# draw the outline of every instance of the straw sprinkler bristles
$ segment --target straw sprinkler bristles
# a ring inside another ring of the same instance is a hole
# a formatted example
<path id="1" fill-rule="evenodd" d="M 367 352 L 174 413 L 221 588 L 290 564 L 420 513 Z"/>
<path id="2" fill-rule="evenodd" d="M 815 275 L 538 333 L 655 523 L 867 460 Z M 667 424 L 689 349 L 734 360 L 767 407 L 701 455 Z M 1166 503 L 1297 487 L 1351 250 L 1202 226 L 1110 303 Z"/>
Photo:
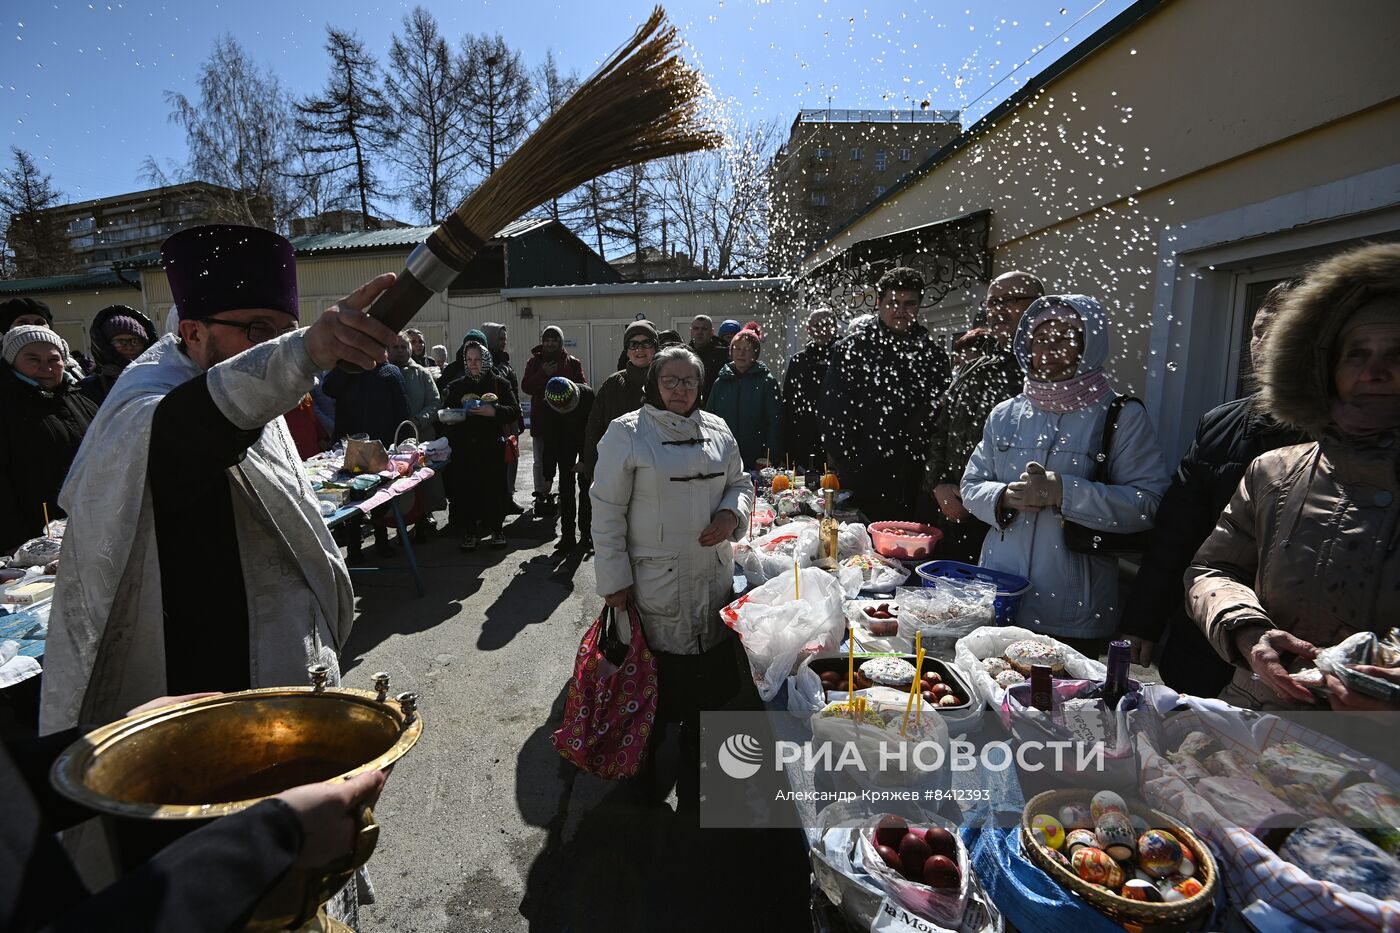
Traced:
<path id="1" fill-rule="evenodd" d="M 675 27 L 667 22 L 664 10 L 658 5 L 629 41 L 616 52 L 494 172 L 453 212 L 458 221 L 482 240 L 536 207 L 600 175 L 657 158 L 720 146 L 724 137 L 703 123 L 698 106 L 707 89 L 702 77 L 676 55 L 680 45 Z M 478 246 L 457 241 L 447 223 L 431 235 L 438 252 L 459 259 L 464 267 Z"/>

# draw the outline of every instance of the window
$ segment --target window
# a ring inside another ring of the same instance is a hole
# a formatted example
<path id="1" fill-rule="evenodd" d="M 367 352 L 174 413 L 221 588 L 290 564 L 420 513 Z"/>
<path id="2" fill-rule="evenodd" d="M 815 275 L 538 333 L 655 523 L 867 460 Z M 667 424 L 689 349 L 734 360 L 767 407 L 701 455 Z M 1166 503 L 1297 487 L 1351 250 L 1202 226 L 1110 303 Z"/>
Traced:
<path id="1" fill-rule="evenodd" d="M 887 190 L 885 186 L 881 185 L 877 185 L 874 189 L 876 199 L 877 198 L 882 197 Z"/>
<path id="2" fill-rule="evenodd" d="M 820 192 L 813 192 L 811 196 L 811 201 L 814 206 L 829 206 L 830 202 L 830 197 L 828 194 Z"/>
<path id="3" fill-rule="evenodd" d="M 828 148 L 817 148 L 814 154 L 814 158 L 819 159 L 830 159 L 832 155 L 832 151 Z"/>
<path id="4" fill-rule="evenodd" d="M 829 178 L 829 174 L 825 172 L 817 172 L 812 175 L 812 182 L 813 186 L 822 186 L 828 183 Z"/>
<path id="5" fill-rule="evenodd" d="M 851 161 L 861 161 L 863 156 L 862 149 L 858 147 L 851 149 L 850 157 Z"/>
<path id="6" fill-rule="evenodd" d="M 898 152 L 899 161 L 904 162 L 910 161 L 912 154 L 910 149 L 906 148 L 901 148 Z"/>
<path id="7" fill-rule="evenodd" d="M 884 172 L 887 167 L 887 153 L 885 149 L 879 149 L 875 151 L 874 168 L 876 172 Z"/>

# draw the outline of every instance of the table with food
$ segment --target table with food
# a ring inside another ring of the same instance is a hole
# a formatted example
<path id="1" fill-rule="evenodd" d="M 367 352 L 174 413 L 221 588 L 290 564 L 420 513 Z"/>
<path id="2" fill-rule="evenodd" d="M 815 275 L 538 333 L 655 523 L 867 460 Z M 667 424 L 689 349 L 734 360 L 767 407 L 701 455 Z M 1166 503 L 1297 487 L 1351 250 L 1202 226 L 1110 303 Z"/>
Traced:
<path id="1" fill-rule="evenodd" d="M 1106 664 L 1048 635 L 1018 626 L 1015 611 L 1030 582 L 1008 573 L 937 559 L 938 529 L 911 522 L 866 522 L 849 509 L 834 475 L 813 484 L 781 470 L 754 471 L 757 500 L 748 532 L 734 545 L 738 594 L 721 615 L 743 642 L 754 683 L 782 740 L 849 743 L 862 748 L 1007 744 L 1016 754 L 1012 768 L 959 771 L 887 768 L 871 773 L 787 765 L 813 868 L 813 924 L 820 930 L 1377 930 L 1400 929 L 1400 778 L 1381 741 L 1365 741 L 1365 721 L 1349 730 L 1336 725 L 1354 714 L 1312 714 L 1314 718 L 1245 710 L 1131 678 L 1127 641 L 1110 642 Z M 1400 657 L 1399 632 L 1383 638 L 1366 632 L 1322 653 L 1317 666 L 1361 684 L 1351 666 Z M 1058 742 L 1074 750 L 1060 767 L 1034 756 Z M 899 804 L 880 805 L 880 790 L 902 791 Z M 1299 682 L 1322 681 L 1319 672 L 1302 672 Z"/>

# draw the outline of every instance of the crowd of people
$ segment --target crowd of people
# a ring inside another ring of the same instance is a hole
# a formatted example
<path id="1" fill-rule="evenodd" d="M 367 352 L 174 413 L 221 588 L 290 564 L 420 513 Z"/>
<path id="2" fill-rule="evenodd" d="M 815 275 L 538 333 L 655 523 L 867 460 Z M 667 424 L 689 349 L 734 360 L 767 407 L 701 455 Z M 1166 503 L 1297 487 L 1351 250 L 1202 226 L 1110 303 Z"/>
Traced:
<path id="1" fill-rule="evenodd" d="M 156 696 L 300 683 L 309 664 L 326 665 L 332 684 L 355 611 L 346 563 L 304 478 L 300 460 L 350 435 L 394 445 L 407 424 L 419 438 L 448 437 L 453 455 L 440 486 L 426 485 L 417 534 L 433 534 L 432 512 L 444 507 L 460 548 L 505 547 L 526 410 L 534 459 L 534 517 L 557 519 L 559 547 L 593 549 L 598 594 L 615 610 L 635 610 L 657 662 L 661 707 L 652 741 L 680 726 L 682 801 L 698 802 L 698 712 L 729 702 L 740 689 L 739 647 L 717 612 L 733 596 L 733 552 L 755 504 L 754 472 L 788 462 L 800 473 L 833 472 L 866 519 L 924 520 L 944 532 L 935 554 L 1027 578 L 1017 622 L 1096 657 L 1112 635 L 1128 637 L 1139 662 L 1158 660 L 1167 684 L 1251 708 L 1313 706 L 1318 697 L 1290 677 L 1290 667 L 1357 631 L 1387 631 L 1400 595 L 1400 245 L 1365 245 L 1322 262 L 1271 292 L 1253 322 L 1254 394 L 1207 413 L 1175 475 L 1170 472 L 1145 405 L 1115 389 L 1105 370 L 1118 311 L 1089 296 L 1049 291 L 1038 274 L 1014 269 L 989 283 L 977 325 L 944 348 L 919 321 L 925 285 L 914 269 L 891 268 L 876 282 L 876 314 L 842 324 L 829 307 L 806 316 L 807 345 L 777 375 L 765 362 L 761 325 L 695 317 L 688 342 L 644 319 L 627 325 L 619 368 L 593 388 L 556 327 L 546 327 L 517 379 L 503 324 L 469 331 L 451 362 L 416 329 L 394 334 L 364 312 L 395 278 L 379 276 L 309 323 L 301 321 L 291 244 L 271 232 L 219 224 L 175 233 L 161 248 L 176 307 L 164 335 L 132 307 L 104 308 L 90 328 L 92 364 L 77 360 L 40 301 L 16 298 L 0 306 L 0 401 L 6 413 L 0 444 L 0 550 L 11 552 L 55 518 L 67 518 L 46 652 L 41 727 L 51 733 L 112 719 Z M 378 782 L 318 802 L 320 820 L 340 826 Z M 1120 595 L 1120 548 L 1138 548 L 1140 569 L 1125 602 Z M 1332 706 L 1349 709 L 1376 705 L 1329 675 Z M 250 831 L 275 835 L 293 825 L 284 809 Z M 285 801 L 311 839 L 307 800 Z M 1372 668 L 1374 675 L 1400 683 L 1400 669 Z"/>

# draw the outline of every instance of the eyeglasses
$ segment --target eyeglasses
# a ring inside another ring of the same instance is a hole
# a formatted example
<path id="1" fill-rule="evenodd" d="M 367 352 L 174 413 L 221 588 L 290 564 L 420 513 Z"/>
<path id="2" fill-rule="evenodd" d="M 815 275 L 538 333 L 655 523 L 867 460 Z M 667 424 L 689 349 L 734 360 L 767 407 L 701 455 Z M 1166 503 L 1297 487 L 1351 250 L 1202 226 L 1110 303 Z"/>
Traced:
<path id="1" fill-rule="evenodd" d="M 700 381 L 699 377 L 687 377 L 665 376 L 658 379 L 660 386 L 668 390 L 674 390 L 682 386 L 688 390 L 693 390 L 699 387 Z"/>
<path id="2" fill-rule="evenodd" d="M 1020 301 L 1033 300 L 1042 296 L 1027 294 L 1015 294 L 994 298 L 989 298 L 984 301 L 983 306 L 990 310 L 1003 310 Z"/>
<path id="3" fill-rule="evenodd" d="M 626 347 L 627 351 L 653 349 L 657 347 L 657 342 L 653 340 L 634 340 L 626 343 Z"/>
<path id="4" fill-rule="evenodd" d="M 243 330 L 248 341 L 252 343 L 260 343 L 288 333 L 296 329 L 294 324 L 279 330 L 272 324 L 262 321 L 257 321 L 246 323 L 225 320 L 211 317 L 202 320 L 207 324 L 218 324 Z"/>
<path id="5" fill-rule="evenodd" d="M 133 336 L 119 336 L 111 339 L 112 346 L 117 349 L 143 349 L 146 345 L 146 341 L 141 338 Z"/>

